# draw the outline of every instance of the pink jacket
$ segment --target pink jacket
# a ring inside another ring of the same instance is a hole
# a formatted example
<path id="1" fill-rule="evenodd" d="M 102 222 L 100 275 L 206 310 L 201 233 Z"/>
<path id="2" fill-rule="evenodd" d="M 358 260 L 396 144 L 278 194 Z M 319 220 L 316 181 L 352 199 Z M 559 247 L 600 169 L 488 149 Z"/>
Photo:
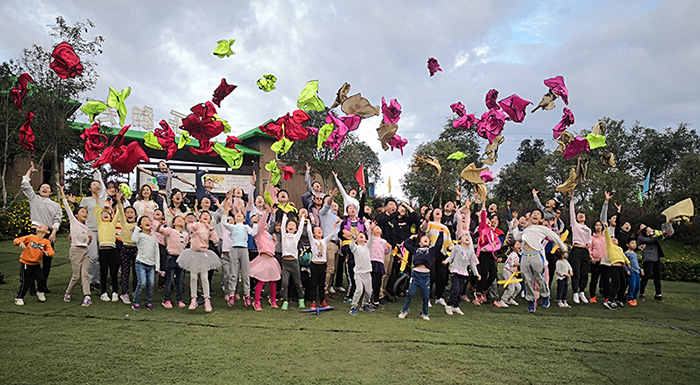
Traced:
<path id="1" fill-rule="evenodd" d="M 210 238 L 215 243 L 219 241 L 219 237 L 211 226 L 204 224 L 200 222 L 196 222 L 187 225 L 187 229 L 190 233 L 190 245 L 192 250 L 200 252 L 208 250 Z"/>
<path id="2" fill-rule="evenodd" d="M 370 250 L 370 261 L 376 262 L 380 262 L 384 263 L 384 255 L 390 251 L 391 247 L 387 241 L 381 238 L 377 238 L 375 237 Z"/>
<path id="3" fill-rule="evenodd" d="M 273 240 L 271 235 L 267 230 L 267 221 L 269 216 L 269 212 L 265 212 L 258 222 L 258 226 L 257 231 L 254 237 L 255 243 L 259 254 L 265 254 L 271 256 L 275 256 L 275 247 L 277 242 Z"/>
<path id="4" fill-rule="evenodd" d="M 590 251 L 590 257 L 594 263 L 600 262 L 601 259 L 606 256 L 607 251 L 606 250 L 606 241 L 604 235 L 595 235 L 595 233 L 592 237 Z"/>
<path id="5" fill-rule="evenodd" d="M 478 229 L 479 234 L 478 243 L 478 251 L 477 256 L 481 251 L 494 252 L 500 250 L 501 246 L 501 243 L 496 232 L 490 227 L 486 223 L 487 217 L 487 213 L 485 209 L 481 209 L 480 221 Z M 494 258 L 496 258 L 495 253 L 494 254 Z"/>

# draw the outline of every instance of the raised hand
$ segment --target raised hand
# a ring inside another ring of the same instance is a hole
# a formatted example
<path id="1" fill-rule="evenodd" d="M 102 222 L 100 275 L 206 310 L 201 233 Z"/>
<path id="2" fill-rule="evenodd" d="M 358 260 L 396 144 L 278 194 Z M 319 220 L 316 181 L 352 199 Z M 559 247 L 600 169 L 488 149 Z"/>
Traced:
<path id="1" fill-rule="evenodd" d="M 607 191 L 605 191 L 605 201 L 608 202 L 612 197 L 613 199 L 613 195 L 611 194 Z"/>
<path id="2" fill-rule="evenodd" d="M 617 210 L 617 212 L 621 212 L 621 205 L 616 203 L 614 204 Z"/>
<path id="3" fill-rule="evenodd" d="M 311 168 L 309 164 L 308 163 L 308 162 L 305 163 L 307 171 L 310 171 Z"/>
<path id="4" fill-rule="evenodd" d="M 538 190 L 534 189 L 532 191 L 533 196 L 537 196 L 539 192 Z"/>

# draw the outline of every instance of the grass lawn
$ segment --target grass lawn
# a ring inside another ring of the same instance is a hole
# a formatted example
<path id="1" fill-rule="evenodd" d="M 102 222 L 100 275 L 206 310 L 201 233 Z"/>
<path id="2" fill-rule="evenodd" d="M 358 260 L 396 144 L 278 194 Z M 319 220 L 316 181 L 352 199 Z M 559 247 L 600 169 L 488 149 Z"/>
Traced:
<path id="1" fill-rule="evenodd" d="M 330 384 L 361 383 L 553 383 L 597 384 L 606 383 L 700 383 L 700 284 L 663 281 L 666 303 L 643 302 L 637 307 L 608 311 L 601 305 L 579 305 L 569 309 L 549 308 L 529 315 L 523 306 L 504 309 L 462 303 L 465 316 L 447 316 L 439 306 L 433 307 L 430 321 L 419 320 L 419 300 L 414 302 L 406 320 L 396 318 L 402 304 L 393 303 L 385 309 L 354 317 L 348 314 L 349 305 L 335 301 L 336 310 L 318 316 L 290 310 L 285 312 L 264 306 L 262 312 L 255 312 L 237 303 L 233 309 L 225 305 L 219 290 L 213 300 L 214 312 L 206 314 L 201 306 L 194 311 L 157 307 L 155 311 L 134 311 L 122 303 L 104 303 L 93 293 L 93 306 L 81 308 L 79 285 L 71 303 L 63 303 L 62 296 L 71 274 L 67 254 L 68 240 L 60 237 L 49 286 L 53 291 L 45 304 L 28 295 L 23 308 L 12 303 L 18 287 L 19 249 L 6 242 L 0 243 L 0 268 L 8 284 L 0 286 L 0 331 L 3 341 L 0 357 L 0 383 L 187 383 L 191 384 L 284 383 L 317 383 Z M 159 303 L 162 294 L 156 291 L 155 300 Z"/>

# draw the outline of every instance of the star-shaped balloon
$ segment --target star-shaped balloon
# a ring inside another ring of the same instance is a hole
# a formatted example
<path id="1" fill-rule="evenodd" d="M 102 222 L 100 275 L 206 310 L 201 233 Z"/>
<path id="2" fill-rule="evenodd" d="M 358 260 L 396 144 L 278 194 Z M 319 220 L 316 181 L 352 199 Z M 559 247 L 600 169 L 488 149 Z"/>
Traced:
<path id="1" fill-rule="evenodd" d="M 110 86 L 110 91 L 108 99 L 108 106 L 116 109 L 119 116 L 120 125 L 123 126 L 127 115 L 127 108 L 125 104 L 125 101 L 130 94 L 132 88 L 128 87 L 119 92 L 114 89 Z"/>
<path id="2" fill-rule="evenodd" d="M 213 54 L 220 58 L 228 57 L 229 56 L 236 53 L 231 50 L 231 46 L 235 43 L 235 39 L 231 39 L 229 40 L 221 40 L 217 41 L 217 46 L 216 48 L 213 52 Z"/>
<path id="3" fill-rule="evenodd" d="M 319 98 L 318 93 L 319 86 L 318 84 L 318 80 L 311 80 L 313 81 L 308 81 L 305 87 L 301 92 L 298 98 L 297 103 L 297 107 L 302 110 L 307 111 L 323 111 L 325 108 L 323 101 Z"/>

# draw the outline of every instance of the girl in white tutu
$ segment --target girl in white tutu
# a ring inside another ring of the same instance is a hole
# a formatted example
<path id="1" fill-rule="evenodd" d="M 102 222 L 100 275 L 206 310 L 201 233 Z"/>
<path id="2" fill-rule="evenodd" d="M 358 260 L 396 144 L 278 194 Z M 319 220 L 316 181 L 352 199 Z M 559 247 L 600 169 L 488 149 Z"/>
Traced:
<path id="1" fill-rule="evenodd" d="M 250 262 L 250 277 L 258 279 L 258 282 L 255 287 L 254 309 L 257 311 L 262 311 L 260 300 L 262 289 L 265 283 L 269 283 L 271 298 L 270 303 L 273 308 L 277 308 L 276 299 L 276 281 L 281 280 L 281 268 L 279 262 L 274 258 L 276 241 L 267 230 L 267 223 L 270 213 L 270 207 L 266 203 L 264 212 L 257 225 L 257 230 L 254 236 L 255 241 L 259 255 L 254 260 Z"/>
<path id="2" fill-rule="evenodd" d="M 188 308 L 193 311 L 197 306 L 197 291 L 198 279 L 201 280 L 203 292 L 205 311 L 210 313 L 212 310 L 208 277 L 208 271 L 215 269 L 221 266 L 220 259 L 215 253 L 208 249 L 210 239 L 215 243 L 219 241 L 219 237 L 215 231 L 210 225 L 212 218 L 208 210 L 200 213 L 199 222 L 191 222 L 187 224 L 186 228 L 190 234 L 190 247 L 181 253 L 177 260 L 178 265 L 184 269 L 190 272 L 190 282 L 191 302 Z"/>

